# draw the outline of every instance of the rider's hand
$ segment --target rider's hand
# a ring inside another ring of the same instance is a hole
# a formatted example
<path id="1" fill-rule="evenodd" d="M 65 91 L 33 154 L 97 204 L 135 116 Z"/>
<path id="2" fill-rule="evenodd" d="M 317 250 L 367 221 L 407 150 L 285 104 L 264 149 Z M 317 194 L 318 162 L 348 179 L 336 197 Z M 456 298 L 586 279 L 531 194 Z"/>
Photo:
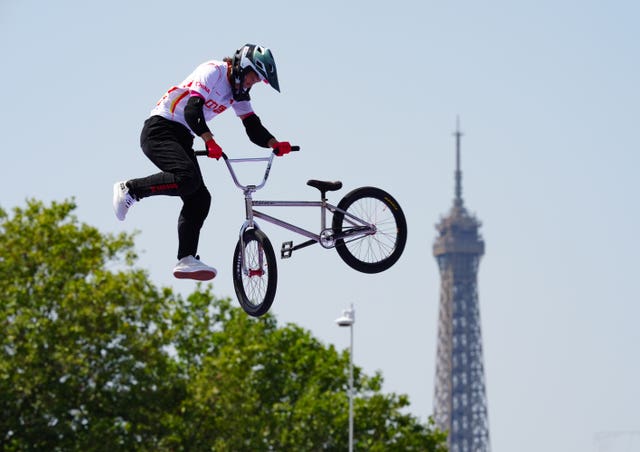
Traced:
<path id="1" fill-rule="evenodd" d="M 273 146 L 274 151 L 277 156 L 282 156 L 291 152 L 291 146 L 289 142 L 276 142 Z"/>
<path id="2" fill-rule="evenodd" d="M 222 158 L 222 148 L 217 144 L 213 138 L 211 138 L 205 142 L 205 145 L 208 152 L 208 157 L 211 158 L 215 158 L 217 161 L 221 156 Z"/>

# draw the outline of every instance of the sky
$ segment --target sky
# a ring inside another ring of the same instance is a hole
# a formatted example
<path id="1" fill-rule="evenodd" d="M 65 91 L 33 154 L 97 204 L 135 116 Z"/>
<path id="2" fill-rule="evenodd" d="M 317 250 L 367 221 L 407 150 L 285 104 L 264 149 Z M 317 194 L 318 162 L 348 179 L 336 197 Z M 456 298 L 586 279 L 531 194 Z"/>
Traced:
<path id="1" fill-rule="evenodd" d="M 113 182 L 156 172 L 139 148 L 140 127 L 159 98 L 206 59 L 222 59 L 247 42 L 270 46 L 277 62 L 281 94 L 264 85 L 252 89 L 253 106 L 265 125 L 278 139 L 300 145 L 303 151 L 275 161 L 269 182 L 256 199 L 316 200 L 318 191 L 305 185 L 308 179 L 342 180 L 344 188 L 329 197 L 335 203 L 352 188 L 370 184 L 387 190 L 399 201 L 408 219 L 409 235 L 406 251 L 395 267 L 376 275 L 361 274 L 345 265 L 334 251 L 312 246 L 296 252 L 290 260 L 279 260 L 279 286 L 272 312 L 281 324 L 296 323 L 326 344 L 349 348 L 349 333 L 333 321 L 353 303 L 355 309 L 354 362 L 368 374 L 383 372 L 385 391 L 410 395 L 410 412 L 424 420 L 432 413 L 440 275 L 432 251 L 436 224 L 453 206 L 456 117 L 462 132 L 462 194 L 466 208 L 478 217 L 486 247 L 478 277 L 491 443 L 493 452 L 637 451 L 640 428 L 640 298 L 637 285 L 640 250 L 637 176 L 640 164 L 637 130 L 640 113 L 640 4 L 632 1 L 506 0 L 435 2 L 431 0 L 294 2 L 281 0 L 266 2 L 71 1 L 0 0 L 0 85 L 3 89 L 0 113 L 0 206 L 7 211 L 31 198 L 48 202 L 74 198 L 78 219 L 108 233 L 137 232 L 138 265 L 158 284 L 188 295 L 195 283 L 171 277 L 177 247 L 176 220 L 181 205 L 177 198 L 155 197 L 136 204 L 122 223 L 115 219 L 111 204 Z M 230 262 L 243 218 L 242 198 L 221 161 L 200 161 L 214 203 L 202 232 L 199 252 L 204 262 L 219 268 L 212 288 L 218 297 L 234 297 Z M 229 111 L 209 124 L 225 153 L 237 157 L 265 155 L 245 135 L 241 122 Z M 270 225 L 262 225 L 277 251 L 283 241 L 300 239 Z M 319 219 L 311 213 L 276 212 L 316 229 Z"/>

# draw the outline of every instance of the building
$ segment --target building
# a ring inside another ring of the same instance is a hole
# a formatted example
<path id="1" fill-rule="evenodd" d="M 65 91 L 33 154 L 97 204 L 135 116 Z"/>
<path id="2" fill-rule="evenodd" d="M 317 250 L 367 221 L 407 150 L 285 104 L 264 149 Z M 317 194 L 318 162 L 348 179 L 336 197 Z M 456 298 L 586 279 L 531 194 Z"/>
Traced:
<path id="1" fill-rule="evenodd" d="M 434 408 L 434 418 L 439 429 L 448 431 L 448 443 L 450 452 L 490 452 L 489 429 L 479 305 L 477 286 L 477 276 L 480 259 L 484 253 L 485 245 L 479 231 L 481 224 L 464 206 L 462 195 L 460 160 L 460 147 L 461 133 L 458 125 L 455 133 L 456 145 L 455 195 L 452 209 L 436 226 L 439 233 L 433 245 L 433 253 L 438 263 L 441 278 Z"/>

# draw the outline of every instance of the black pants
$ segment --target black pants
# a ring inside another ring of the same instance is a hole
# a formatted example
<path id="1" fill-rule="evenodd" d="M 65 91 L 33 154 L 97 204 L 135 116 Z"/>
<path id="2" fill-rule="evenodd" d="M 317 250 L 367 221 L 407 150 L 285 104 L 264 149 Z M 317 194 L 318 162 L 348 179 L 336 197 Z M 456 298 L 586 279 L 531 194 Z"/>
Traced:
<path id="1" fill-rule="evenodd" d="M 196 256 L 201 228 L 209 212 L 212 197 L 204 184 L 201 171 L 197 159 L 192 150 L 193 137 L 188 129 L 181 124 L 158 116 L 152 116 L 145 121 L 141 134 L 140 141 L 143 152 L 162 172 L 143 178 L 133 179 L 127 182 L 131 195 L 139 199 L 156 195 L 180 196 L 183 202 L 178 221 L 178 259 L 191 255 Z"/>

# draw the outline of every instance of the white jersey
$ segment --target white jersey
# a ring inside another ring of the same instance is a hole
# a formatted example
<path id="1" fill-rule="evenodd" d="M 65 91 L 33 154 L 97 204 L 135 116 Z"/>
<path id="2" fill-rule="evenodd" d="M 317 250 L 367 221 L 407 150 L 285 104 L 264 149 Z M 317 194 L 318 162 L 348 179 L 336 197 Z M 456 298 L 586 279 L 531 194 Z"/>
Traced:
<path id="1" fill-rule="evenodd" d="M 249 114 L 253 112 L 250 101 L 234 101 L 231 86 L 227 76 L 227 62 L 211 60 L 199 65 L 180 85 L 171 87 L 163 96 L 151 112 L 151 116 L 158 115 L 170 120 L 178 122 L 190 129 L 184 117 L 184 109 L 191 93 L 201 96 L 204 100 L 203 111 L 204 117 L 207 122 L 217 115 L 223 112 L 231 105 L 237 116 Z"/>

